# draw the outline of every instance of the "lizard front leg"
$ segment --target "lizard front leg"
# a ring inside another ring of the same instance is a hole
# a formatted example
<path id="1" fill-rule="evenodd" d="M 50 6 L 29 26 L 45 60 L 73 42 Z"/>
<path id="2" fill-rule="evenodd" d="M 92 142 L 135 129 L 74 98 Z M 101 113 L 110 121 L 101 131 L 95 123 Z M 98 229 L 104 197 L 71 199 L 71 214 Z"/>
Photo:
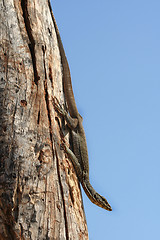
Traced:
<path id="1" fill-rule="evenodd" d="M 76 174 L 80 182 L 82 181 L 83 175 L 82 169 L 80 164 L 77 158 L 74 153 L 73 153 L 71 149 L 69 149 L 69 147 L 64 143 L 61 144 L 61 149 L 63 149 L 67 154 L 69 158 L 69 159 L 72 163 L 76 172 Z"/>

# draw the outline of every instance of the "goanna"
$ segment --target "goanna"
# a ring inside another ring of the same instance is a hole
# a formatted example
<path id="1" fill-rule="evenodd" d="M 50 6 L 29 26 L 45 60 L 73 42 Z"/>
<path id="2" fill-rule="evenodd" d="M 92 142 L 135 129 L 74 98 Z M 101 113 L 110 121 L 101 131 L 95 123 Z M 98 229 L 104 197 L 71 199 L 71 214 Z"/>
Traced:
<path id="1" fill-rule="evenodd" d="M 97 193 L 91 185 L 89 179 L 89 166 L 88 153 L 86 139 L 84 129 L 82 123 L 83 120 L 78 111 L 77 108 L 72 88 L 71 78 L 70 71 L 68 63 L 63 46 L 57 25 L 52 11 L 50 1 L 48 0 L 49 7 L 54 25 L 57 37 L 60 52 L 63 71 L 63 82 L 64 92 L 68 107 L 69 115 L 65 109 L 64 110 L 55 97 L 54 101 L 54 105 L 57 111 L 64 117 L 67 122 L 67 124 L 71 130 L 73 145 L 73 152 L 68 148 L 66 144 L 63 143 L 63 147 L 69 158 L 71 160 L 76 172 L 78 178 L 86 194 L 91 201 L 98 206 L 112 212 L 112 208 L 104 197 Z"/>

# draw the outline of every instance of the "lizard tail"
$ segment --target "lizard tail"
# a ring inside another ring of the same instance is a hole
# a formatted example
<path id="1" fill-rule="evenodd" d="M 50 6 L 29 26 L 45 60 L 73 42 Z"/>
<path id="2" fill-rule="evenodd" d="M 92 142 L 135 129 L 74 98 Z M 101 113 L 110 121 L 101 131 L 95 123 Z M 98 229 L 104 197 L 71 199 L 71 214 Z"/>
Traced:
<path id="1" fill-rule="evenodd" d="M 85 180 L 81 183 L 84 190 L 86 194 L 93 204 L 94 203 L 96 205 L 109 211 L 112 211 L 112 209 L 110 205 L 106 199 L 102 196 L 96 192 L 90 183 L 89 180 Z"/>

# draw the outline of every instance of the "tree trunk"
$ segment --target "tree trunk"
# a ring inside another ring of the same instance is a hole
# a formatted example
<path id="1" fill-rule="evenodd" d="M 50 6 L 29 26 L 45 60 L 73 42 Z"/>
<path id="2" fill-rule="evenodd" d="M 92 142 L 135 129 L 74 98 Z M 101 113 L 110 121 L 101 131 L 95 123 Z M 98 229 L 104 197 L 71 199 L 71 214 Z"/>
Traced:
<path id="1" fill-rule="evenodd" d="M 88 239 L 88 235 L 80 188 L 74 169 L 66 154 L 60 148 L 62 137 L 60 134 L 60 127 L 63 123 L 53 108 L 52 97 L 56 96 L 62 104 L 64 100 L 61 65 L 61 60 L 55 31 L 48 4 L 48 0 L 0 0 L 0 65 L 1 69 L 0 84 L 0 193 L 0 240 L 21 239 L 51 239 L 61 240 L 66 239 Z M 68 137 L 64 137 L 66 141 L 69 141 Z"/>

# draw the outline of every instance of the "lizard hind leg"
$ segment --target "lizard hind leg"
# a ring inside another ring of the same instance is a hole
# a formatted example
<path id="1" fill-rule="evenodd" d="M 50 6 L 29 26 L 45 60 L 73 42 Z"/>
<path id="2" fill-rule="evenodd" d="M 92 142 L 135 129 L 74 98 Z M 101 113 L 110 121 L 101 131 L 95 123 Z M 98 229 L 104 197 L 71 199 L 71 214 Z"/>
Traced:
<path id="1" fill-rule="evenodd" d="M 61 106 L 61 105 L 56 97 L 52 98 L 53 100 L 53 104 L 55 109 L 63 118 L 60 125 L 59 119 L 58 121 L 57 119 L 58 123 L 58 124 L 60 128 L 60 132 L 62 137 L 64 137 L 69 133 L 69 129 L 67 123 L 66 125 L 64 121 L 66 113 L 65 109 Z"/>
<path id="2" fill-rule="evenodd" d="M 76 118 L 72 118 L 68 113 L 61 105 L 56 97 L 54 97 L 53 100 L 53 104 L 55 109 L 60 115 L 64 117 L 66 121 L 69 128 L 73 130 L 74 129 L 77 127 L 78 123 L 78 119 Z"/>
<path id="3" fill-rule="evenodd" d="M 57 98 L 55 97 L 51 99 L 53 99 L 53 104 L 55 109 L 58 113 L 64 117 L 65 117 L 66 113 L 66 111 L 59 102 Z"/>

